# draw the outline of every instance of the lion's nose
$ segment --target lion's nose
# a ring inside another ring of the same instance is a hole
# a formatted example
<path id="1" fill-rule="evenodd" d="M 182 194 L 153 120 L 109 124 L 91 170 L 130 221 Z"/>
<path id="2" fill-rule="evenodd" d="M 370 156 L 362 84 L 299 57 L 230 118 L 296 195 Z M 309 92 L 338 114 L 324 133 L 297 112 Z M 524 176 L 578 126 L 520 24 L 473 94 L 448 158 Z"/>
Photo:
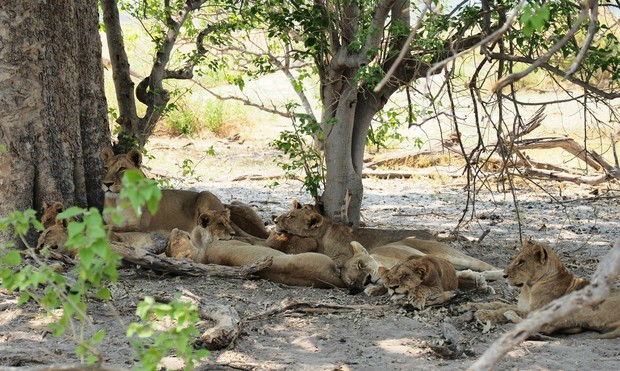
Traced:
<path id="1" fill-rule="evenodd" d="M 508 278 L 508 274 L 503 274 L 504 279 L 505 278 Z"/>
<path id="2" fill-rule="evenodd" d="M 108 181 L 104 181 L 103 184 L 106 188 L 111 188 L 113 186 L 114 182 Z"/>

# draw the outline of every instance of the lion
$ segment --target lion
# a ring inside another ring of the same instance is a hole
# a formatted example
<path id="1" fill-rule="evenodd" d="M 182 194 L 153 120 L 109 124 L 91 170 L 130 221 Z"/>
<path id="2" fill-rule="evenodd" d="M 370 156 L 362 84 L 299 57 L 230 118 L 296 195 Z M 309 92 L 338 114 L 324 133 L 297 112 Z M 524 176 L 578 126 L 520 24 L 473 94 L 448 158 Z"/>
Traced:
<path id="1" fill-rule="evenodd" d="M 240 203 L 235 203 L 228 205 L 222 203 L 217 196 L 207 191 L 198 192 L 186 190 L 162 190 L 162 197 L 160 201 L 158 211 L 153 215 L 144 207 L 142 211 L 142 215 L 138 217 L 130 206 L 123 206 L 123 221 L 119 224 L 114 224 L 110 215 L 103 214 L 105 223 L 113 226 L 113 230 L 119 232 L 158 232 L 167 236 L 173 228 L 177 228 L 187 231 L 191 231 L 197 223 L 199 215 L 206 210 L 221 211 L 227 209 L 231 210 L 231 217 L 236 234 L 245 237 L 256 237 L 260 239 L 266 239 L 269 235 L 262 220 L 250 206 Z M 123 176 L 125 171 L 131 169 L 142 173 L 142 155 L 140 151 L 134 149 L 125 154 L 114 155 L 112 150 L 107 147 L 102 150 L 100 157 L 104 164 L 105 173 L 102 186 L 105 193 L 104 207 L 110 207 L 114 208 L 125 201 L 119 199 Z"/>
<path id="2" fill-rule="evenodd" d="M 351 241 L 353 256 L 341 266 L 341 277 L 349 289 L 350 294 L 355 294 L 364 291 L 371 296 L 384 294 L 386 291 L 380 279 L 379 268 L 383 267 L 389 269 L 400 262 L 413 256 L 423 256 L 427 254 L 440 257 L 450 262 L 458 269 L 457 274 L 460 288 L 492 291 L 492 288 L 487 285 L 487 281 L 494 281 L 503 277 L 503 272 L 484 262 L 464 254 L 443 243 L 432 241 L 410 238 L 401 241 L 373 248 L 369 252 L 357 241 Z"/>
<path id="3" fill-rule="evenodd" d="M 51 253 L 53 257 L 57 258 L 57 255 L 65 255 L 75 259 L 77 254 L 77 250 L 71 250 L 66 247 L 66 242 L 68 238 L 67 224 L 67 220 L 63 219 L 57 219 L 54 215 L 54 224 L 46 228 L 39 236 L 35 250 L 39 252 L 45 248 Z"/>
<path id="4" fill-rule="evenodd" d="M 514 305 L 499 302 L 485 303 L 468 303 L 464 309 L 478 309 L 475 314 L 478 319 L 484 322 L 489 321 L 493 323 L 503 322 L 507 319 L 517 324 L 530 312 L 540 308 L 554 300 L 589 285 L 588 280 L 573 276 L 550 247 L 526 240 L 521 251 L 505 269 L 505 277 L 509 284 L 520 288 L 518 303 Z M 540 332 L 547 334 L 558 332 L 565 333 L 575 333 L 587 330 L 594 330 L 602 333 L 592 337 L 597 338 L 614 338 L 620 336 L 620 313 L 617 309 L 620 305 L 620 290 L 612 290 L 609 297 L 595 308 L 586 307 L 573 314 L 569 317 L 543 327 Z"/>
<path id="5" fill-rule="evenodd" d="M 43 212 L 41 218 L 41 222 L 44 228 L 49 228 L 56 224 L 57 215 L 61 213 L 65 210 L 65 206 L 60 202 L 56 201 L 51 203 L 43 202 Z"/>
<path id="6" fill-rule="evenodd" d="M 314 238 L 318 244 L 317 252 L 328 256 L 341 265 L 353 255 L 349 243 L 354 240 L 369 248 L 377 247 L 409 237 L 415 237 L 428 240 L 433 239 L 433 235 L 427 230 L 387 230 L 368 228 L 352 228 L 323 216 L 319 213 L 309 208 L 294 208 L 274 219 L 276 223 L 275 230 L 276 232 L 294 235 L 305 238 Z"/>
<path id="7" fill-rule="evenodd" d="M 249 244 L 242 241 L 221 239 L 217 229 L 231 225 L 229 219 L 224 212 L 206 210 L 201 217 L 202 222 L 194 228 L 190 236 L 176 233 L 172 236 L 190 240 L 191 258 L 198 263 L 234 266 L 240 266 L 254 263 L 265 257 L 273 257 L 273 264 L 257 273 L 259 277 L 274 282 L 294 286 L 307 286 L 321 288 L 341 288 L 345 286 L 340 278 L 338 268 L 332 259 L 325 255 L 317 253 L 286 254 L 280 251 L 263 246 Z M 180 246 L 187 245 L 187 243 L 173 241 L 171 237 L 170 245 L 177 244 L 169 250 L 181 251 Z"/>
<path id="8" fill-rule="evenodd" d="M 416 309 L 423 310 L 430 296 L 436 296 L 433 299 L 433 304 L 440 304 L 448 300 L 454 296 L 454 292 L 458 287 L 458 281 L 456 271 L 453 265 L 448 261 L 439 257 L 430 255 L 423 256 L 412 256 L 402 261 L 395 265 L 389 270 L 384 267 L 379 267 L 379 273 L 390 296 L 390 299 L 402 305 L 411 305 Z"/>

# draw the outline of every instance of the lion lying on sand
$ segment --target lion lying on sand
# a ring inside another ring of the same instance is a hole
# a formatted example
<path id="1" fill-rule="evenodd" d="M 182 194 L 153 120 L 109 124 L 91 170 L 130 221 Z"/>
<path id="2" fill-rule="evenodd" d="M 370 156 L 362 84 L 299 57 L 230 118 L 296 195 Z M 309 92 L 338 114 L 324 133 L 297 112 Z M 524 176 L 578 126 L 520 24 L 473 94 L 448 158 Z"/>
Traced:
<path id="1" fill-rule="evenodd" d="M 515 323 L 520 322 L 529 312 L 542 307 L 554 300 L 571 292 L 582 288 L 589 284 L 587 280 L 575 277 L 571 274 L 558 257 L 549 247 L 527 241 L 524 245 L 522 250 L 505 269 L 505 276 L 509 284 L 520 288 L 520 292 L 517 305 L 512 305 L 500 302 L 484 303 L 468 303 L 464 309 L 477 309 L 475 316 L 480 320 L 484 322 L 488 320 L 493 323 L 503 322 L 508 319 Z M 568 333 L 575 333 L 587 330 L 594 330 L 602 333 L 592 337 L 599 338 L 615 338 L 620 336 L 620 290 L 612 290 L 609 297 L 602 303 L 595 308 L 586 307 L 566 318 L 554 323 L 546 325 L 541 329 L 541 333 L 550 334 L 557 332 Z"/>
<path id="2" fill-rule="evenodd" d="M 379 267 L 379 273 L 384 284 L 387 290 L 391 300 L 401 305 L 411 305 L 416 309 L 423 310 L 430 296 L 434 296 L 433 300 L 433 304 L 441 304 L 453 297 L 454 293 L 458 286 L 458 281 L 455 268 L 451 263 L 444 259 L 430 255 L 424 256 L 412 256 L 402 261 L 395 265 L 389 270 L 384 267 Z"/>
<path id="3" fill-rule="evenodd" d="M 174 228 L 190 231 L 196 225 L 198 216 L 204 211 L 209 210 L 221 211 L 227 209 L 231 210 L 231 217 L 236 234 L 243 237 L 257 237 L 263 239 L 267 238 L 269 234 L 260 218 L 252 208 L 241 203 L 234 203 L 230 205 L 225 205 L 213 194 L 207 191 L 197 192 L 185 190 L 162 190 L 162 197 L 160 201 L 158 211 L 153 215 L 144 207 L 141 217 L 137 216 L 131 207 L 123 207 L 123 219 L 120 225 L 114 224 L 109 215 L 104 214 L 105 224 L 114 225 L 113 230 L 120 232 L 157 232 L 167 235 Z M 119 196 L 121 189 L 123 176 L 126 170 L 135 170 L 142 173 L 142 154 L 137 150 L 132 150 L 126 154 L 114 155 L 111 149 L 106 147 L 102 150 L 101 157 L 104 164 L 105 172 L 102 187 L 105 193 L 104 207 L 110 207 L 114 208 L 120 203 Z"/>
<path id="4" fill-rule="evenodd" d="M 487 281 L 499 280 L 503 275 L 502 271 L 482 261 L 464 254 L 446 244 L 440 242 L 409 238 L 404 240 L 367 250 L 357 241 L 351 241 L 351 247 L 354 255 L 341 266 L 341 277 L 353 295 L 363 290 L 369 295 L 380 295 L 386 292 L 380 276 L 380 267 L 390 270 L 397 264 L 411 257 L 421 257 L 427 255 L 438 257 L 448 261 L 458 270 L 457 275 L 460 289 L 492 289 L 487 286 Z"/>
<path id="5" fill-rule="evenodd" d="M 340 278 L 338 269 L 333 260 L 326 255 L 315 253 L 286 254 L 280 251 L 263 246 L 250 244 L 229 239 L 233 232 L 229 219 L 229 211 L 205 211 L 200 217 L 200 224 L 193 229 L 191 235 L 175 229 L 170 236 L 169 247 L 166 255 L 177 257 L 189 257 L 196 262 L 234 266 L 240 266 L 254 263 L 265 257 L 273 257 L 272 265 L 256 273 L 259 277 L 275 282 L 293 286 L 308 286 L 322 288 L 344 287 L 344 284 Z"/>

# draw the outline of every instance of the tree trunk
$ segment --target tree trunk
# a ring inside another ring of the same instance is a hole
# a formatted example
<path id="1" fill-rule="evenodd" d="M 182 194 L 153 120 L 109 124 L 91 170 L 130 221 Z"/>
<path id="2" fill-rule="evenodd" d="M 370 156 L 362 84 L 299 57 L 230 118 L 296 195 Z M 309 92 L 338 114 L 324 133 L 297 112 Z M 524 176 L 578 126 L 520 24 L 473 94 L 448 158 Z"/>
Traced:
<path id="1" fill-rule="evenodd" d="M 6 216 L 11 210 L 40 209 L 44 201 L 62 201 L 65 205 L 92 206 L 102 207 L 103 195 L 100 186 L 102 167 L 98 157 L 102 147 L 108 143 L 110 135 L 107 119 L 106 104 L 103 86 L 103 71 L 101 63 L 101 45 L 98 32 L 97 0 L 66 0 L 58 2 L 48 2 L 37 0 L 12 0 L 0 7 L 0 18 L 4 24 L 0 39 L 0 89 L 0 117 L 4 118 L 0 130 L 0 143 L 6 145 L 8 152 L 0 154 L 0 216 Z M 10 238 L 9 232 L 0 232 L 0 242 Z"/>

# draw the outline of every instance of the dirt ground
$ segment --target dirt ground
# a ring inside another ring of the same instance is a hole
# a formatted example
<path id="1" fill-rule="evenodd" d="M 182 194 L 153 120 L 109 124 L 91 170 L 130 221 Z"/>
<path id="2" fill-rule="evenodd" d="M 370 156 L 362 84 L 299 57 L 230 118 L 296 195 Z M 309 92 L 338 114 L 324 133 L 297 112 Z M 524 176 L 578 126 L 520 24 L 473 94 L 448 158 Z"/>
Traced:
<path id="1" fill-rule="evenodd" d="M 493 282 L 496 294 L 461 298 L 444 307 L 408 312 L 392 304 L 385 298 L 350 295 L 344 290 L 289 287 L 265 281 L 165 275 L 125 266 L 118 283 L 113 284 L 113 309 L 100 302 L 92 301 L 89 308 L 95 329 L 105 329 L 109 335 L 99 348 L 109 365 L 120 368 L 137 367 L 126 332 L 126 325 L 136 320 L 136 303 L 144 296 L 171 295 L 185 289 L 200 297 L 236 308 L 242 319 L 240 337 L 226 349 L 215 351 L 198 366 L 202 369 L 286 370 L 358 370 L 465 369 L 511 325 L 495 326 L 489 329 L 457 310 L 463 300 L 514 300 L 517 291 L 502 282 Z M 518 181 L 514 190 L 520 201 L 518 209 L 522 222 L 519 227 L 511 191 L 494 184 L 479 191 L 473 211 L 474 218 L 460 226 L 459 232 L 470 241 L 449 242 L 454 247 L 501 268 L 510 261 L 519 245 L 519 232 L 552 246 L 574 274 L 588 277 L 619 235 L 617 219 L 620 202 L 618 185 L 580 186 L 548 182 L 539 183 L 550 193 L 543 192 L 535 185 Z M 148 150 L 156 158 L 147 162 L 152 176 L 179 176 L 177 164 L 189 157 L 196 165 L 196 173 L 186 178 L 182 186 L 197 190 L 208 189 L 225 201 L 239 200 L 253 205 L 266 222 L 288 209 L 293 199 L 310 202 L 299 181 L 278 179 L 279 186 L 273 186 L 274 180 L 232 180 L 250 174 L 270 175 L 280 173 L 273 161 L 276 153 L 266 145 L 279 126 L 256 128 L 236 139 L 219 139 L 209 136 L 199 139 L 157 137 L 152 140 Z M 440 235 L 454 231 L 466 205 L 465 178 L 456 164 L 409 170 L 417 172 L 411 179 L 364 179 L 363 219 L 366 225 L 387 228 L 427 228 Z M 18 308 L 15 294 L 0 290 L 0 370 L 79 362 L 71 338 L 54 338 L 45 327 L 49 320 L 30 302 Z M 620 340 L 590 340 L 582 334 L 542 341 L 526 341 L 509 353 L 497 369 L 560 370 L 592 370 L 617 369 L 620 361 Z M 250 320 L 286 299 L 339 305 L 370 304 L 370 309 L 315 314 L 287 312 Z M 463 340 L 464 352 L 454 359 L 446 359 L 432 350 L 430 346 L 443 344 L 442 326 L 444 322 L 455 326 Z M 182 369 L 182 363 L 171 354 L 161 365 L 167 369 Z M 206 322 L 199 325 L 201 332 L 212 325 Z M 212 145 L 216 156 L 204 154 Z M 488 229 L 482 243 L 474 242 Z"/>

